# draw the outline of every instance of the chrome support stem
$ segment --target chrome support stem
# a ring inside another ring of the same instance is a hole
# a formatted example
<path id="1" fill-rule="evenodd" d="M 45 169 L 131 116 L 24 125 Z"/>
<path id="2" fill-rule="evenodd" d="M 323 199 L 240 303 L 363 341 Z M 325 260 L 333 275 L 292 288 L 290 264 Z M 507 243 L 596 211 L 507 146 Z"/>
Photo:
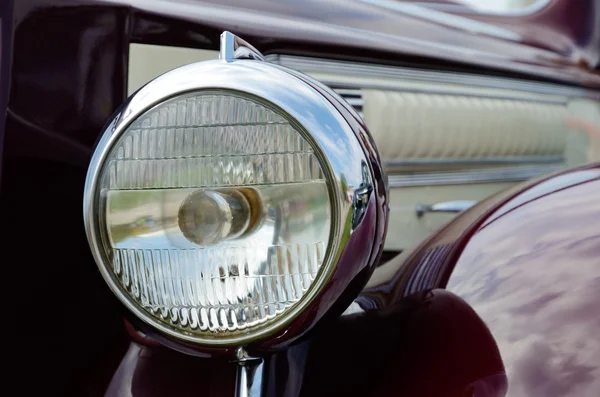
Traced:
<path id="1" fill-rule="evenodd" d="M 265 367 L 263 359 L 255 358 L 243 361 L 239 361 L 237 369 L 236 390 L 235 397 L 262 397 L 264 391 L 263 386 L 263 382 Z"/>

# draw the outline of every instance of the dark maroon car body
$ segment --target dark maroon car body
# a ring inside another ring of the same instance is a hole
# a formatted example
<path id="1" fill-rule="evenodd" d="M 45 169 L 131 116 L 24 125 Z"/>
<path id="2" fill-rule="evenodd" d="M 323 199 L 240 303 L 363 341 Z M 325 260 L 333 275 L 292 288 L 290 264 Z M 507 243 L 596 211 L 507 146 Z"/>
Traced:
<path id="1" fill-rule="evenodd" d="M 16 374 L 12 384 L 21 394 L 145 396 L 234 395 L 236 366 L 226 354 L 203 359 L 165 347 L 135 332 L 132 319 L 106 287 L 89 252 L 80 211 L 84 180 L 92 150 L 104 123 L 126 98 L 129 42 L 218 50 L 219 34 L 225 29 L 245 38 L 265 54 L 292 54 L 441 70 L 456 70 L 600 89 L 600 0 L 551 1 L 537 13 L 523 16 L 482 15 L 457 6 L 443 10 L 448 19 L 433 21 L 394 9 L 395 1 L 347 1 L 210 1 L 206 2 L 139 0 L 6 0 L 0 3 L 1 40 L 0 55 L 0 220 L 6 285 L 5 320 L 11 335 L 3 339 L 12 355 L 5 361 Z M 541 396 L 600 396 L 600 317 L 598 285 L 600 281 L 600 165 L 592 165 L 533 180 L 478 204 L 405 255 L 377 268 L 390 276 L 377 285 L 366 288 L 355 298 L 365 313 L 323 320 L 303 339 L 266 354 L 266 396 L 386 396 L 502 396 L 506 394 Z M 461 29 L 460 18 L 489 23 L 511 34 Z"/>

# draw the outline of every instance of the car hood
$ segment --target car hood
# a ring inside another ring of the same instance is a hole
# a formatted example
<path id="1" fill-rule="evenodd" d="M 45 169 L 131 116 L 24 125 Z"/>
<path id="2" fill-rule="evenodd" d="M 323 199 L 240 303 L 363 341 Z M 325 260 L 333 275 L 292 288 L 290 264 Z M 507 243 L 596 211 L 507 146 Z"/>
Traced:
<path id="1" fill-rule="evenodd" d="M 378 62 L 419 61 L 434 65 L 438 60 L 458 65 L 475 66 L 515 72 L 600 88 L 600 73 L 595 69 L 600 63 L 600 0 L 580 0 L 574 8 L 569 0 L 551 0 L 543 7 L 531 14 L 518 15 L 480 14 L 459 6 L 450 12 L 405 2 L 388 0 L 307 0 L 300 2 L 289 0 L 214 0 L 208 1 L 174 0 L 167 2 L 159 0 L 105 0 L 100 2 L 124 5 L 152 13 L 175 17 L 232 32 L 248 39 L 263 52 L 289 52 L 301 43 L 304 51 L 314 51 L 315 55 L 348 56 L 360 57 L 364 53 L 366 58 L 376 56 Z"/>

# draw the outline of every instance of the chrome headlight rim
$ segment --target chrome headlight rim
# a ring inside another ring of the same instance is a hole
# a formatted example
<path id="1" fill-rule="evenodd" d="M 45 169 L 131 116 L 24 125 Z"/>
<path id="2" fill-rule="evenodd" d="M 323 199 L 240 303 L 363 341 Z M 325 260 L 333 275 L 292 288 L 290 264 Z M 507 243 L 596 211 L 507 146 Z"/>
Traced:
<path id="1" fill-rule="evenodd" d="M 370 164 L 352 129 L 331 103 L 311 87 L 281 67 L 254 60 L 237 60 L 230 62 L 223 60 L 215 60 L 181 67 L 165 74 L 140 89 L 121 107 L 114 118 L 105 129 L 90 163 L 84 194 L 84 218 L 86 231 L 93 256 L 107 284 L 125 306 L 146 324 L 172 338 L 197 345 L 218 346 L 240 346 L 262 339 L 284 328 L 310 306 L 328 283 L 349 240 L 341 241 L 352 233 L 345 219 L 352 213 L 353 205 L 340 185 L 340 180 L 355 182 L 362 181 L 359 164 Z M 98 184 L 105 160 L 120 137 L 136 119 L 154 107 L 174 97 L 197 91 L 229 91 L 247 97 L 276 110 L 280 114 L 284 115 L 313 147 L 325 174 L 332 207 L 332 229 L 325 259 L 317 277 L 305 295 L 285 312 L 256 329 L 246 333 L 224 337 L 212 338 L 189 335 L 150 316 L 130 299 L 119 283 L 115 281 L 108 266 L 101 240 L 100 219 L 97 215 L 99 204 Z M 340 160 L 351 158 L 355 167 Z M 341 141 L 346 147 L 338 147 Z M 323 131 L 324 126 L 328 129 L 327 133 Z M 267 77 L 269 84 L 264 84 Z"/>

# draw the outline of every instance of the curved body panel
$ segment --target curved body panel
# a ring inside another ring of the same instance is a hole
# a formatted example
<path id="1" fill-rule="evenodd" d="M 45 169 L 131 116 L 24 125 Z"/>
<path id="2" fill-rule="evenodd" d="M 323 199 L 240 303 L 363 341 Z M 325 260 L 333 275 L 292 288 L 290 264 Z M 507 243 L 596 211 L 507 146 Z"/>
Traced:
<path id="1" fill-rule="evenodd" d="M 114 374 L 104 396 L 116 397 L 123 396 L 154 397 L 170 395 L 175 396 L 195 396 L 200 395 L 212 397 L 234 395 L 235 375 L 235 365 L 224 360 L 203 360 L 195 357 L 182 354 L 163 347 L 148 348 L 132 342 Z"/>
<path id="2" fill-rule="evenodd" d="M 532 188 L 504 204 L 474 233 L 462 251 L 448 282 L 448 288 L 466 300 L 489 326 L 500 349 L 509 377 L 510 396 L 596 396 L 600 391 L 600 312 L 598 308 L 600 273 L 600 169 L 592 169 L 572 173 L 547 183 L 545 187 Z"/>
<path id="3" fill-rule="evenodd" d="M 507 382 L 499 351 L 489 330 L 469 305 L 452 293 L 438 289 L 416 294 L 383 311 L 362 316 L 348 317 L 315 333 L 311 339 L 278 352 L 265 358 L 266 378 L 263 388 L 265 396 L 272 397 L 326 396 L 339 395 L 360 397 L 398 395 L 417 397 L 463 397 L 467 395 L 490 397 L 504 397 Z M 107 396 L 122 396 L 127 391 L 132 396 L 158 396 L 166 394 L 177 396 L 199 395 L 214 396 L 233 395 L 231 388 L 236 363 L 188 356 L 163 348 L 142 347 L 132 342 L 107 391 Z"/>
<path id="4" fill-rule="evenodd" d="M 594 44 L 598 39 L 598 31 L 593 16 L 597 13 L 598 2 L 594 0 L 580 2 L 576 10 L 563 0 L 554 0 L 548 6 L 529 16 L 526 22 L 528 26 L 524 30 L 522 18 L 497 18 L 489 22 L 479 14 L 461 15 L 437 11 L 400 1 L 384 0 L 354 0 L 341 3 L 334 0 L 302 2 L 263 0 L 250 3 L 242 0 L 210 1 L 196 5 L 183 1 L 162 2 L 143 0 L 112 0 L 111 3 L 129 6 L 140 10 L 200 23 L 217 30 L 235 29 L 234 33 L 244 37 L 264 53 L 277 52 L 318 52 L 330 54 L 332 49 L 345 57 L 372 58 L 376 51 L 378 59 L 394 62 L 410 57 L 437 59 L 463 64 L 466 58 L 471 65 L 509 70 L 520 73 L 534 73 L 561 80 L 572 78 L 584 82 L 598 84 L 600 79 L 585 75 L 585 69 L 597 63 L 598 54 Z M 292 44 L 302 36 L 302 47 Z"/>
<path id="5" fill-rule="evenodd" d="M 600 272 L 600 164 L 595 164 L 530 181 L 486 200 L 458 217 L 415 249 L 378 268 L 364 291 L 356 300 L 365 311 L 378 311 L 394 305 L 412 295 L 431 288 L 446 288 L 461 297 L 478 313 L 489 328 L 499 348 L 507 373 L 510 396 L 596 396 L 600 388 L 600 313 L 598 309 Z"/>
<path id="6" fill-rule="evenodd" d="M 314 336 L 308 355 L 304 376 L 303 396 L 326 396 L 337 395 L 360 396 L 391 396 L 398 395 L 416 397 L 442 396 L 451 397 L 475 396 L 496 397 L 504 396 L 506 388 L 506 378 L 498 349 L 488 329 L 475 312 L 464 301 L 448 291 L 439 289 L 424 291 L 405 298 L 380 311 L 346 317 Z"/>

